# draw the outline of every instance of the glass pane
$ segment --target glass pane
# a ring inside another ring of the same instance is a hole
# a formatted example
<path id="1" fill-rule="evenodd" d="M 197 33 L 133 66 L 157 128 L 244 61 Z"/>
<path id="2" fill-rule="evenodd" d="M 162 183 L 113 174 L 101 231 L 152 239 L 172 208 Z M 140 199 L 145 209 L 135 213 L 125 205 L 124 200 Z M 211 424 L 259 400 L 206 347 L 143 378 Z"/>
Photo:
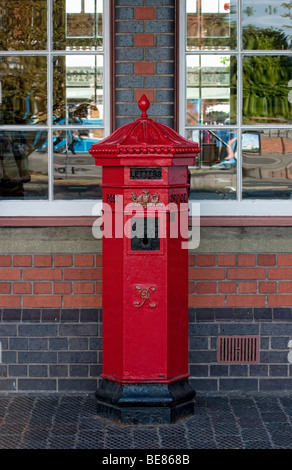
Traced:
<path id="1" fill-rule="evenodd" d="M 273 49 L 286 50 L 291 48 L 291 29 L 292 7 L 291 2 L 285 2 L 277 0 L 248 0 L 243 0 L 243 12 L 242 16 L 243 32 L 243 48 L 251 50 L 271 50 Z"/>
<path id="2" fill-rule="evenodd" d="M 103 0 L 53 0 L 53 47 L 57 50 L 75 50 L 76 46 L 82 49 L 95 50 L 103 48 Z"/>
<path id="3" fill-rule="evenodd" d="M 187 18 L 187 50 L 210 49 L 219 49 L 223 46 L 227 50 L 236 48 L 236 33 L 237 11 L 236 0 L 229 2 L 222 0 L 186 0 Z"/>
<path id="4" fill-rule="evenodd" d="M 48 139 L 45 131 L 0 131 L 0 199 L 48 199 L 48 156 L 47 151 L 43 146 L 44 142 Z"/>
<path id="5" fill-rule="evenodd" d="M 0 9 L 0 50 L 45 50 L 47 46 L 47 0 L 1 0 Z"/>
<path id="6" fill-rule="evenodd" d="M 54 199 L 92 199 L 101 198 L 101 190 L 102 168 L 95 166 L 95 160 L 88 152 L 92 145 L 103 138 L 103 129 L 89 130 L 73 130 L 75 131 L 55 131 L 53 143 L 54 159 Z"/>
<path id="7" fill-rule="evenodd" d="M 243 124 L 250 124 L 266 123 L 273 124 L 287 124 L 292 122 L 292 108 L 291 104 L 292 100 L 292 57 L 286 56 L 245 56 L 243 60 Z"/>
<path id="8" fill-rule="evenodd" d="M 21 56 L 0 57 L 0 124 L 42 124 L 46 123 L 47 115 L 47 75 L 47 57 Z"/>
<path id="9" fill-rule="evenodd" d="M 197 157 L 195 167 L 189 167 L 190 179 L 190 198 L 195 199 L 236 199 L 237 178 L 236 174 L 237 158 L 237 136 L 236 132 L 226 129 L 210 131 L 210 129 L 201 131 L 188 129 L 187 134 L 187 138 L 198 143 L 201 149 L 201 153 Z"/>
<path id="10" fill-rule="evenodd" d="M 54 95 L 53 112 L 54 124 L 84 124 L 103 125 L 103 56 L 99 55 L 70 55 L 68 56 L 59 56 L 54 58 Z"/>
<path id="11" fill-rule="evenodd" d="M 236 123 L 236 107 L 237 83 L 236 58 L 232 56 L 221 55 L 208 55 L 204 56 L 194 55 L 187 55 L 187 112 L 186 121 L 188 125 L 211 124 Z"/>
<path id="12" fill-rule="evenodd" d="M 242 137 L 242 154 L 243 198 L 266 198 L 270 199 L 275 198 L 288 199 L 292 199 L 292 130 L 278 130 L 255 130 L 244 133 Z"/>

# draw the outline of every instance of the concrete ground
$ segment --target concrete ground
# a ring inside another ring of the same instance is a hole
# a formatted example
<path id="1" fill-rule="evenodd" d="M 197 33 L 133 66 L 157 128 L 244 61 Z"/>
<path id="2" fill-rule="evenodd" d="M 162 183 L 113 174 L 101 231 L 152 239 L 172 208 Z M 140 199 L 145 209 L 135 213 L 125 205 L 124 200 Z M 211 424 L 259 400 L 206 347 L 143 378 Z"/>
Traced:
<path id="1" fill-rule="evenodd" d="M 161 450 L 171 450 L 179 454 L 182 449 L 292 449 L 292 394 L 282 394 L 276 395 L 263 394 L 253 395 L 248 394 L 234 395 L 218 395 L 196 396 L 195 401 L 195 414 L 174 424 L 146 425 L 131 425 L 119 424 L 99 417 L 96 413 L 96 400 L 94 394 L 40 394 L 0 394 L 0 449 L 105 449 L 133 449 L 150 449 L 161 454 Z"/>

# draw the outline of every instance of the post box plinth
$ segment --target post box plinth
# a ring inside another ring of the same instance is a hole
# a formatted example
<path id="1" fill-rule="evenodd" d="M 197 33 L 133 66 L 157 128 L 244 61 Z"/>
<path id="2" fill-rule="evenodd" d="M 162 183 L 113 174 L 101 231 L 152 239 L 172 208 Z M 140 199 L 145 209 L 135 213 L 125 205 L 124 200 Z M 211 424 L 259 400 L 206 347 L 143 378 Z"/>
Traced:
<path id="1" fill-rule="evenodd" d="M 117 382 L 104 379 L 102 379 L 99 389 L 96 392 L 98 414 L 104 417 L 125 423 L 142 424 L 161 424 L 172 423 L 184 417 L 188 416 L 194 412 L 194 402 L 195 392 L 188 383 L 188 378 L 181 380 L 177 380 L 168 384 L 149 383 L 121 384 Z"/>
<path id="2" fill-rule="evenodd" d="M 198 144 L 185 139 L 168 127 L 149 119 L 146 112 L 150 103 L 144 96 L 139 103 L 142 113 L 141 118 L 116 130 L 111 136 L 93 145 L 89 152 L 95 159 L 95 164 L 103 167 L 102 189 L 103 209 L 103 280 L 103 369 L 96 394 L 98 415 L 128 423 L 169 423 L 194 412 L 194 392 L 188 381 L 188 250 L 184 247 L 187 235 L 181 230 L 182 222 L 188 220 L 188 165 L 194 165 L 196 156 L 200 151 Z"/>

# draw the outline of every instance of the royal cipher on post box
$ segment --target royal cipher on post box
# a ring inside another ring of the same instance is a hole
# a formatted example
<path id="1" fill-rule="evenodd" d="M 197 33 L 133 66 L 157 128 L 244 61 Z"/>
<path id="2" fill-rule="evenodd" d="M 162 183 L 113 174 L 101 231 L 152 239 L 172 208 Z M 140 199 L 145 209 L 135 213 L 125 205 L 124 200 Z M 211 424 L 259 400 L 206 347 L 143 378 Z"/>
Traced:
<path id="1" fill-rule="evenodd" d="M 103 232 L 102 242 L 103 260 L 103 367 L 99 387 L 96 393 L 98 414 L 127 423 L 162 423 L 171 422 L 194 412 L 194 392 L 188 381 L 188 250 L 182 246 L 186 240 L 180 229 L 182 220 L 188 220 L 188 165 L 194 165 L 196 156 L 200 151 L 198 144 L 185 139 L 167 126 L 149 119 L 147 113 L 150 103 L 144 94 L 139 103 L 141 118 L 116 130 L 113 134 L 92 146 L 90 152 L 97 165 L 102 166 Z"/>

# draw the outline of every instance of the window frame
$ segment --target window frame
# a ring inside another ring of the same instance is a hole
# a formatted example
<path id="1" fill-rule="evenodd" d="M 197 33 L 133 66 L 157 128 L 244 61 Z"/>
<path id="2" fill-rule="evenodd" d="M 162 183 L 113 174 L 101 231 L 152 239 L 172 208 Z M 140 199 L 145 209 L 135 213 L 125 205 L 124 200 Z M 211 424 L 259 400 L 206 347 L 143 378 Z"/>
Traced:
<path id="1" fill-rule="evenodd" d="M 237 49 L 230 49 L 230 55 L 235 56 L 237 60 L 237 124 L 230 126 L 225 125 L 224 129 L 236 131 L 237 135 L 237 196 L 236 200 L 200 200 L 196 201 L 194 197 L 189 200 L 190 215 L 198 213 L 192 205 L 200 203 L 200 213 L 202 217 L 287 217 L 292 215 L 291 200 L 273 199 L 242 199 L 242 132 L 248 130 L 291 129 L 292 125 L 271 125 L 267 124 L 263 125 L 246 125 L 242 124 L 242 64 L 244 56 L 292 55 L 292 51 L 286 50 L 244 50 L 242 47 L 242 33 L 241 29 L 242 17 L 242 0 L 237 0 Z M 186 66 L 186 58 L 188 54 L 199 55 L 222 55 L 222 51 L 203 51 L 197 50 L 192 53 L 186 49 L 186 0 L 179 0 L 177 12 L 178 38 L 177 65 L 178 71 L 177 75 L 178 89 L 177 95 L 178 105 L 178 132 L 185 137 L 187 128 L 198 130 L 209 129 L 214 131 L 224 128 L 212 125 L 204 127 L 202 125 L 190 126 L 186 125 L 186 79 L 187 75 Z"/>
<path id="2" fill-rule="evenodd" d="M 53 56 L 79 55 L 83 53 L 78 50 L 74 51 L 70 51 L 53 49 L 53 0 L 47 0 L 47 50 L 25 50 L 1 51 L 0 56 L 42 56 L 47 57 L 47 88 L 48 108 L 47 121 L 46 125 L 0 125 L 0 131 L 36 131 L 38 130 L 47 131 L 48 135 L 48 200 L 0 200 L 0 218 L 25 217 L 77 217 L 98 215 L 101 210 L 101 199 L 93 199 L 53 200 L 53 188 L 54 184 L 53 167 L 53 133 L 56 131 L 65 131 L 74 129 L 91 129 L 102 128 L 104 131 L 104 138 L 108 136 L 111 132 L 112 118 L 111 112 L 112 108 L 111 75 L 111 29 L 112 1 L 103 0 L 103 49 L 100 51 L 84 51 L 84 55 L 103 55 L 103 94 L 104 122 L 102 126 L 84 125 L 53 125 L 52 105 L 53 101 Z"/>

